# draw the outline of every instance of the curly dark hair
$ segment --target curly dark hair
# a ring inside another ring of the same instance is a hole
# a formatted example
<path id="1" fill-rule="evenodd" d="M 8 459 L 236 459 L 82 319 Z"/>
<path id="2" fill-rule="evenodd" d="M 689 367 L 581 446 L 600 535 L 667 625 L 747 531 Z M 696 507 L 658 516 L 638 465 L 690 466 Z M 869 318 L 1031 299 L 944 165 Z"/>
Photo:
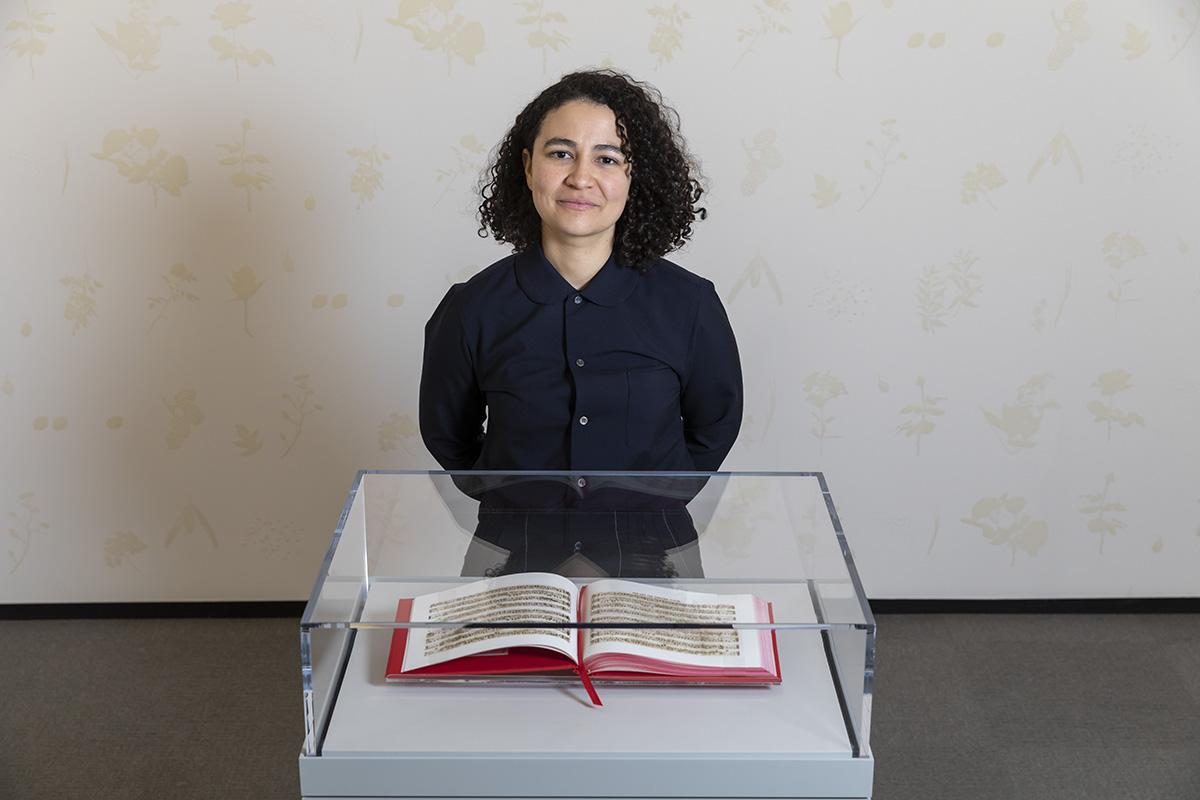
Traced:
<path id="1" fill-rule="evenodd" d="M 519 113 L 480 178 L 479 235 L 514 245 L 514 251 L 528 250 L 541 243 L 541 222 L 525 179 L 522 150 L 534 150 L 535 139 L 546 114 L 573 100 L 585 100 L 606 106 L 614 112 L 621 150 L 632 169 L 628 199 L 614 230 L 614 248 L 621 262 L 645 271 L 656 259 L 682 246 L 691 236 L 694 219 L 705 219 L 708 211 L 697 204 L 703 192 L 697 161 L 689 154 L 681 133 L 678 113 L 664 102 L 659 90 L 613 69 L 572 72 L 542 92 Z"/>

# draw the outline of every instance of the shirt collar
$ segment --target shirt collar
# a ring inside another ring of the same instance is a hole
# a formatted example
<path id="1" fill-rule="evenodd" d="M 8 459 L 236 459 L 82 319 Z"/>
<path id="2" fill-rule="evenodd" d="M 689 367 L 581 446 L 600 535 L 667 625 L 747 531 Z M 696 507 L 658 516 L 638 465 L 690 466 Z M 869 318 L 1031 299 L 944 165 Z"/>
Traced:
<path id="1" fill-rule="evenodd" d="M 539 245 L 516 255 L 515 271 L 518 283 L 528 297 L 539 304 L 559 303 L 569 295 L 578 294 L 590 301 L 603 306 L 617 305 L 628 297 L 636 288 L 640 275 L 638 271 L 620 263 L 615 250 L 585 288 L 577 292 L 546 258 Z"/>

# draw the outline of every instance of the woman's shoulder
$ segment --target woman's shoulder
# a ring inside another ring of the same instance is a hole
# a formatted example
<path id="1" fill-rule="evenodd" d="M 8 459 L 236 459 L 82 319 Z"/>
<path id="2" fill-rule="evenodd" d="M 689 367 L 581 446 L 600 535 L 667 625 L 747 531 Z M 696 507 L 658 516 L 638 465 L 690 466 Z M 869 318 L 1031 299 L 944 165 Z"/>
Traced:
<path id="1" fill-rule="evenodd" d="M 515 255 L 509 254 L 465 279 L 450 286 L 441 304 L 445 306 L 451 306 L 460 312 L 486 304 L 489 297 L 494 297 L 495 293 L 504 290 L 509 283 L 515 285 L 513 266 Z"/>
<path id="2" fill-rule="evenodd" d="M 505 284 L 514 282 L 514 266 L 516 254 L 509 254 L 480 270 L 456 286 L 461 287 L 460 291 L 469 296 L 486 296 L 488 292 L 496 290 Z"/>
<path id="3" fill-rule="evenodd" d="M 668 259 L 660 257 L 646 270 L 645 277 L 653 283 L 662 291 L 670 293 L 681 293 L 685 296 L 697 297 L 709 291 L 715 291 L 715 286 L 712 281 Z"/>

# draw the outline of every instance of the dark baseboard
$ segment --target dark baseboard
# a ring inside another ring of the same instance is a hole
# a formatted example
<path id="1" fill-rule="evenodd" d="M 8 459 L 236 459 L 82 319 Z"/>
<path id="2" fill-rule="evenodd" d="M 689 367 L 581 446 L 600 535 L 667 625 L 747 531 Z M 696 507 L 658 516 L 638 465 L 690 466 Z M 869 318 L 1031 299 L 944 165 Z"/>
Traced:
<path id="1" fill-rule="evenodd" d="M 0 620 L 11 619 L 21 620 L 42 619 L 143 619 L 166 618 L 293 618 L 299 621 L 306 603 L 299 601 L 222 601 L 218 602 L 138 602 L 123 603 L 0 604 Z"/>
<path id="2" fill-rule="evenodd" d="M 1165 598 L 1095 598 L 1065 599 L 998 599 L 976 600 L 954 599 L 910 599 L 870 600 L 870 606 L 874 614 L 1096 614 L 1117 613 L 1140 614 L 1189 614 L 1200 613 L 1200 597 L 1169 597 Z"/>

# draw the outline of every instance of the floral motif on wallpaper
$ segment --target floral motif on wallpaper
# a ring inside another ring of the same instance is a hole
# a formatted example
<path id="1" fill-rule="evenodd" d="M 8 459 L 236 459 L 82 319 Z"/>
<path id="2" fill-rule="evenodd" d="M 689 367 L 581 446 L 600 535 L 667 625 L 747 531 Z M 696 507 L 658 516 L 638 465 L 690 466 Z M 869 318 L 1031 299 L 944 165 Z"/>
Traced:
<path id="1" fill-rule="evenodd" d="M 275 63 L 272 55 L 264 49 L 260 48 L 251 49 L 240 40 L 238 30 L 256 20 L 250 15 L 251 5 L 235 0 L 217 5 L 210 19 L 220 23 L 221 30 L 228 33 L 228 37 L 221 34 L 214 34 L 209 39 L 210 47 L 217 52 L 219 61 L 232 60 L 235 68 L 235 80 L 240 81 L 241 66 L 257 67 L 264 64 L 271 65 Z"/>
<path id="2" fill-rule="evenodd" d="M 94 26 L 99 37 L 112 52 L 121 66 L 135 79 L 146 73 L 158 70 L 160 65 L 155 62 L 161 49 L 162 32 L 164 28 L 178 26 L 179 22 L 171 16 L 156 17 L 154 13 L 157 6 L 156 0 L 129 0 L 127 18 L 115 20 L 112 31 Z"/>
<path id="3" fill-rule="evenodd" d="M 154 316 L 147 330 L 152 330 L 159 321 L 167 319 L 168 311 L 178 303 L 187 302 L 195 302 L 200 299 L 191 288 L 199 279 L 184 263 L 174 263 L 160 277 L 166 288 L 165 294 L 154 295 L 147 298 L 148 309 Z"/>
<path id="4" fill-rule="evenodd" d="M 767 495 L 771 487 L 765 481 L 749 484 L 739 484 L 732 497 L 723 500 L 720 506 L 721 512 L 712 522 L 712 530 L 719 531 L 721 535 L 708 543 L 717 545 L 725 557 L 733 559 L 745 559 L 752 555 L 752 545 L 758 523 L 774 519 L 767 506 Z"/>
<path id="5" fill-rule="evenodd" d="M 732 67 L 737 67 L 746 56 L 754 52 L 761 40 L 773 33 L 787 33 L 791 30 L 782 23 L 783 16 L 791 11 L 788 0 L 757 0 L 753 5 L 755 11 L 758 16 L 758 23 L 754 27 L 738 28 L 736 41 L 740 43 L 744 42 L 745 46 Z"/>
<path id="6" fill-rule="evenodd" d="M 855 27 L 861 20 L 861 18 L 854 18 L 852 9 L 849 3 L 844 0 L 830 6 L 827 12 L 822 16 L 829 34 L 828 38 L 836 42 L 833 70 L 834 74 L 838 79 L 842 79 L 840 68 L 840 58 L 843 40 Z"/>
<path id="7" fill-rule="evenodd" d="M 776 144 L 776 132 L 771 128 L 755 134 L 750 145 L 742 140 L 742 147 L 746 157 L 746 167 L 741 189 L 744 196 L 751 196 L 766 181 L 770 173 L 783 165 L 783 158 Z"/>
<path id="8" fill-rule="evenodd" d="M 378 426 L 377 439 L 379 449 L 384 452 L 393 451 L 399 445 L 408 453 L 412 452 L 408 446 L 407 441 L 416 438 L 419 432 L 418 428 L 411 416 L 406 414 L 393 413 Z"/>
<path id="9" fill-rule="evenodd" d="M 1064 285 L 1059 297 L 1053 322 L 1047 322 L 1048 299 L 1044 298 L 1038 301 L 1034 308 L 1033 315 L 1033 327 L 1036 332 L 1041 333 L 1052 327 L 1057 327 L 1070 294 L 1072 273 L 1070 268 L 1064 268 Z"/>
<path id="10" fill-rule="evenodd" d="M 1049 70 L 1060 70 L 1067 59 L 1074 53 L 1076 45 L 1089 41 L 1091 37 L 1091 27 L 1087 19 L 1088 3 L 1084 0 L 1073 0 L 1059 12 L 1052 10 L 1050 14 L 1056 33 L 1056 44 L 1046 59 Z"/>
<path id="11" fill-rule="evenodd" d="M 906 44 L 909 49 L 919 49 L 924 45 L 931 49 L 939 49 L 945 45 L 947 35 L 943 32 L 934 32 L 927 37 L 923 32 L 915 32 L 909 36 Z"/>
<path id="12" fill-rule="evenodd" d="M 775 298 L 777 305 L 783 306 L 783 294 L 776 276 L 766 260 L 760 255 L 755 255 L 732 286 L 726 298 L 726 303 L 732 303 L 737 296 L 747 285 L 756 290 L 763 281 L 768 284 Z"/>
<path id="13" fill-rule="evenodd" d="M 241 302 L 243 307 L 243 330 L 246 335 L 252 337 L 249 322 L 249 302 L 263 285 L 265 281 L 258 280 L 253 267 L 244 265 L 230 272 L 227 278 L 227 282 L 233 294 L 230 302 Z"/>
<path id="14" fill-rule="evenodd" d="M 516 20 L 516 24 L 535 28 L 528 34 L 527 43 L 529 47 L 542 50 L 542 72 L 546 73 L 548 53 L 551 49 L 556 53 L 560 47 L 568 43 L 569 39 L 563 32 L 551 26 L 567 23 L 567 17 L 559 11 L 546 11 L 544 0 L 518 0 L 517 4 L 527 13 Z"/>
<path id="15" fill-rule="evenodd" d="M 218 540 L 213 528 L 202 511 L 193 504 L 188 503 L 181 511 L 166 534 L 164 541 L 166 547 L 170 548 L 180 537 L 192 538 L 202 533 L 216 550 L 219 546 Z"/>
<path id="16" fill-rule="evenodd" d="M 858 187 L 864 199 L 858 210 L 862 212 L 874 198 L 881 187 L 889 170 L 900 161 L 908 160 L 907 153 L 899 150 L 899 135 L 896 130 L 897 119 L 889 118 L 881 121 L 878 139 L 873 138 L 866 141 L 871 157 L 864 159 L 863 165 L 870 177 Z"/>
<path id="17" fill-rule="evenodd" d="M 113 568 L 134 563 L 134 557 L 148 549 L 147 545 L 131 530 L 122 530 L 113 533 L 104 540 L 103 553 L 106 566 Z"/>
<path id="18" fill-rule="evenodd" d="M 1106 438 L 1111 441 L 1114 424 L 1126 429 L 1136 426 L 1145 427 L 1145 421 L 1141 414 L 1117 408 L 1115 404 L 1115 397 L 1133 388 L 1132 376 L 1127 370 L 1115 370 L 1101 374 L 1091 386 L 1098 390 L 1102 399 L 1090 401 L 1086 406 L 1093 413 L 1093 421 L 1106 426 Z"/>
<path id="19" fill-rule="evenodd" d="M 385 21 L 408 31 L 416 43 L 420 44 L 425 51 L 440 51 L 445 54 L 447 75 L 451 75 L 453 59 L 457 57 L 468 65 L 474 65 L 476 57 L 485 50 L 485 33 L 481 24 L 454 12 L 457 0 L 401 0 L 395 17 L 388 17 Z"/>
<path id="20" fill-rule="evenodd" d="M 1031 184 L 1042 168 L 1048 162 L 1053 166 L 1058 166 L 1065 153 L 1069 157 L 1074 167 L 1079 184 L 1084 182 L 1084 172 L 1083 165 L 1074 145 L 1068 136 L 1060 129 L 1049 143 L 1045 151 L 1036 159 L 1027 176 L 1027 182 Z"/>
<path id="21" fill-rule="evenodd" d="M 829 319 L 855 322 L 865 317 L 870 310 L 874 291 L 871 284 L 860 278 L 837 271 L 827 271 L 817 286 L 812 290 L 808 307 L 821 310 Z"/>
<path id="22" fill-rule="evenodd" d="M 819 174 L 814 174 L 815 191 L 809 195 L 814 199 L 817 208 L 831 208 L 841 197 L 837 182 Z"/>
<path id="23" fill-rule="evenodd" d="M 1171 34 L 1171 40 L 1177 47 L 1168 58 L 1168 62 L 1173 62 L 1178 56 L 1192 41 L 1200 24 L 1200 0 L 1190 0 L 1190 3 L 1181 3 L 1177 8 L 1177 15 L 1187 27 L 1186 33 L 1182 37 L 1177 33 Z"/>
<path id="24" fill-rule="evenodd" d="M 832 423 L 837 419 L 831 415 L 827 406 L 838 397 L 846 396 L 848 392 L 841 380 L 828 371 L 808 373 L 802 381 L 802 388 L 805 394 L 805 403 L 809 406 L 811 418 L 813 422 L 810 432 L 819 441 L 819 452 L 823 452 L 823 446 L 826 439 L 842 437 L 831 432 Z"/>
<path id="25" fill-rule="evenodd" d="M 1084 504 L 1078 511 L 1088 517 L 1088 531 L 1099 536 L 1099 553 L 1103 555 L 1104 541 L 1126 527 L 1124 521 L 1115 515 L 1128 511 L 1123 504 L 1110 498 L 1109 494 L 1116 477 L 1112 472 L 1104 476 L 1104 485 L 1100 492 L 1083 495 Z"/>
<path id="26" fill-rule="evenodd" d="M 1007 179 L 995 163 L 978 162 L 975 168 L 963 174 L 961 181 L 960 194 L 961 202 L 965 205 L 970 205 L 981 199 L 995 210 L 995 205 L 991 199 L 991 193 L 1007 184 Z"/>
<path id="27" fill-rule="evenodd" d="M 908 438 L 914 438 L 917 455 L 920 455 L 921 437 L 932 434 L 936 428 L 935 418 L 945 415 L 945 411 L 940 405 L 947 397 L 932 395 L 926 391 L 926 381 L 924 376 L 917 376 L 915 383 L 919 391 L 918 402 L 909 404 L 901 408 L 900 415 L 907 418 L 897 428 L 897 432 L 901 432 Z"/>
<path id="28" fill-rule="evenodd" d="M 72 323 L 72 335 L 77 334 L 83 328 L 87 327 L 97 314 L 97 292 L 104 285 L 93 278 L 90 273 L 86 272 L 81 275 L 65 275 L 60 278 L 60 284 L 68 288 L 68 297 L 63 314 L 64 318 Z"/>
<path id="29" fill-rule="evenodd" d="M 16 38 L 8 41 L 5 48 L 19 58 L 28 58 L 31 79 L 36 78 L 34 67 L 34 59 L 45 54 L 47 47 L 47 40 L 42 36 L 55 32 L 55 28 L 48 23 L 53 12 L 35 10 L 28 0 L 24 0 L 24 16 L 10 19 L 5 26 L 5 32 L 16 32 Z"/>
<path id="30" fill-rule="evenodd" d="M 309 384 L 310 376 L 306 373 L 294 376 L 290 390 L 282 395 L 287 407 L 281 411 L 282 418 L 288 428 L 287 432 L 279 434 L 286 447 L 279 458 L 287 457 L 298 441 L 302 433 L 305 421 L 313 414 L 323 410 L 323 406 L 314 400 L 315 391 Z"/>
<path id="31" fill-rule="evenodd" d="M 299 526 L 293 522 L 259 514 L 255 516 L 251 527 L 242 543 L 243 548 L 252 548 L 274 560 L 295 555 L 299 544 L 305 539 Z"/>
<path id="32" fill-rule="evenodd" d="M 49 524 L 40 519 L 40 509 L 35 502 L 34 492 L 24 492 L 18 496 L 18 509 L 7 514 L 11 526 L 6 530 L 12 545 L 8 553 L 10 564 L 10 573 L 15 573 L 24 562 L 28 554 L 35 534 L 49 530 Z"/>
<path id="33" fill-rule="evenodd" d="M 1014 403 L 1003 403 L 998 411 L 982 410 L 984 420 L 1002 437 L 1002 441 L 1011 454 L 1037 446 L 1037 440 L 1046 412 L 1061 409 L 1059 403 L 1048 396 L 1048 386 L 1054 375 L 1048 373 L 1040 373 L 1034 375 L 1017 388 Z"/>
<path id="34" fill-rule="evenodd" d="M 42 431 L 51 430 L 57 432 L 61 432 L 65 430 L 69 427 L 69 418 L 66 416 L 56 416 L 52 418 L 48 416 L 37 416 L 33 421 L 32 426 L 35 431 Z"/>
<path id="35" fill-rule="evenodd" d="M 1132 21 L 1125 24 L 1125 38 L 1121 45 L 1126 55 L 1126 59 L 1131 61 L 1140 58 L 1148 52 L 1151 46 L 1149 34 L 1149 30 L 1140 30 Z"/>
<path id="36" fill-rule="evenodd" d="M 166 439 L 167 448 L 173 450 L 180 449 L 191 435 L 194 429 L 204 422 L 205 415 L 196 402 L 197 394 L 194 389 L 180 389 L 170 398 L 162 398 L 163 403 L 168 412 L 169 421 Z"/>
<path id="37" fill-rule="evenodd" d="M 358 208 L 361 208 L 364 203 L 373 200 L 377 191 L 382 191 L 383 174 L 381 168 L 384 162 L 390 159 L 390 155 L 380 150 L 376 144 L 368 148 L 352 147 L 345 152 L 357 161 L 356 168 L 350 179 L 350 189 L 358 198 Z"/>
<path id="38" fill-rule="evenodd" d="M 691 19 L 691 15 L 680 7 L 677 1 L 670 6 L 657 6 L 649 8 L 646 13 L 658 22 L 649 41 L 648 52 L 657 58 L 656 65 L 660 67 L 666 62 L 671 60 L 682 47 L 683 29 L 687 20 Z"/>
<path id="39" fill-rule="evenodd" d="M 473 134 L 466 134 L 459 139 L 457 144 L 451 146 L 455 162 L 455 166 L 436 169 L 435 181 L 440 184 L 445 184 L 434 203 L 435 208 L 461 177 L 465 176 L 472 178 L 480 173 L 483 166 L 483 160 L 487 154 L 487 147 Z M 471 208 L 471 214 L 475 209 Z"/>
<path id="40" fill-rule="evenodd" d="M 253 191 L 262 191 L 265 185 L 270 184 L 273 180 L 263 165 L 270 163 L 267 156 L 257 152 L 250 152 L 247 148 L 247 137 L 251 127 L 250 119 L 243 119 L 241 123 L 241 139 L 237 142 L 219 144 L 216 146 L 227 154 L 217 162 L 222 166 L 238 168 L 231 176 L 231 182 L 234 187 L 245 191 L 247 213 L 252 210 L 251 202 Z"/>
<path id="41" fill-rule="evenodd" d="M 944 265 L 931 265 L 924 268 L 918 281 L 915 296 L 922 329 L 926 332 L 933 333 L 940 328 L 946 328 L 950 321 L 969 308 L 978 308 L 977 298 L 983 287 L 982 277 L 974 269 L 979 260 L 970 251 L 958 251 L 950 262 Z"/>
<path id="42" fill-rule="evenodd" d="M 180 196 L 183 187 L 189 183 L 187 162 L 182 156 L 169 153 L 166 149 L 158 147 L 159 133 L 157 129 L 133 125 L 127 129 L 112 129 L 105 135 L 99 152 L 91 154 L 96 158 L 116 166 L 118 173 L 132 184 L 145 184 L 151 189 L 156 207 L 160 190 L 174 197 Z"/>
<path id="43" fill-rule="evenodd" d="M 1126 268 L 1129 263 L 1146 255 L 1147 251 L 1141 241 L 1135 236 L 1114 232 L 1107 235 L 1102 244 L 1102 252 L 1109 267 L 1110 288 L 1106 295 L 1107 299 L 1113 303 L 1114 319 L 1118 316 L 1121 305 L 1136 301 L 1136 298 L 1130 297 L 1127 292 L 1133 281 Z"/>
<path id="44" fill-rule="evenodd" d="M 1049 531 L 1046 521 L 1036 519 L 1026 511 L 1026 499 L 1022 497 L 1009 497 L 1006 493 L 995 497 L 986 497 L 976 502 L 968 516 L 960 519 L 962 523 L 979 529 L 988 543 L 997 546 L 1007 546 L 1011 552 L 1010 566 L 1015 565 L 1018 550 L 1034 557 L 1048 541 Z"/>
<path id="45" fill-rule="evenodd" d="M 315 310 L 319 310 L 327 307 L 334 310 L 339 310 L 345 308 L 349 302 L 349 295 L 345 293 L 336 293 L 331 296 L 327 293 L 322 292 L 313 296 L 310 302 L 311 307 Z"/>
<path id="46" fill-rule="evenodd" d="M 252 429 L 245 425 L 239 423 L 235 425 L 235 430 L 237 437 L 233 442 L 234 446 L 240 450 L 240 455 L 244 457 L 252 455 L 260 451 L 263 447 L 263 443 L 260 437 L 257 429 Z"/>

